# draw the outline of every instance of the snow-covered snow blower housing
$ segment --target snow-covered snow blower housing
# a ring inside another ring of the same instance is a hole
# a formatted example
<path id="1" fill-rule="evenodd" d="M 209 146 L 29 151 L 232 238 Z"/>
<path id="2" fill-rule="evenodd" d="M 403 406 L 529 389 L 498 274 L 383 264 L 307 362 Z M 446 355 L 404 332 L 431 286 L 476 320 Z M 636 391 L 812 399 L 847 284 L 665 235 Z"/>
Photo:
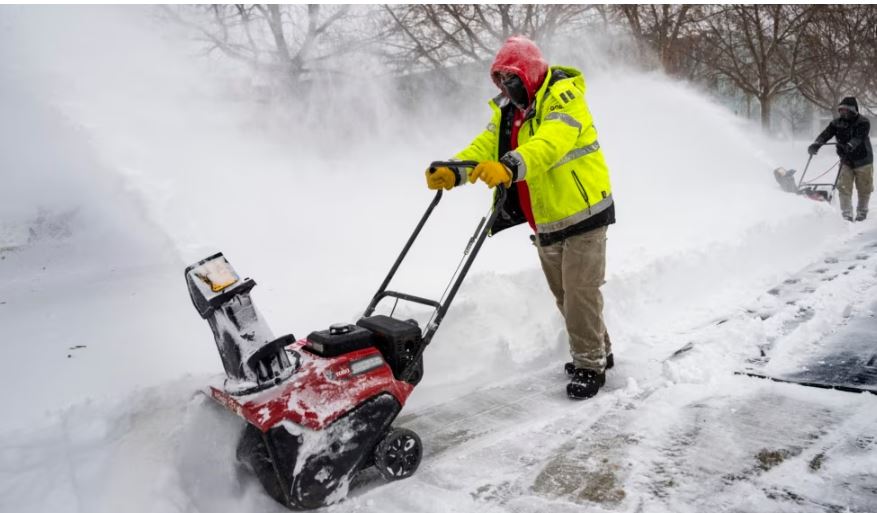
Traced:
<path id="1" fill-rule="evenodd" d="M 834 183 L 796 183 L 794 176 L 797 172 L 793 169 L 788 170 L 781 167 L 774 170 L 774 176 L 783 191 L 801 195 L 814 200 L 819 201 L 831 202 L 836 186 Z"/>
<path id="2" fill-rule="evenodd" d="M 829 173 L 834 167 L 839 165 L 839 162 L 812 180 L 805 182 L 805 178 L 812 159 L 811 155 L 800 178 L 796 183 L 795 175 L 797 171 L 793 169 L 786 169 L 782 167 L 774 169 L 774 177 L 777 182 L 783 191 L 796 194 L 802 195 L 811 199 L 819 201 L 831 202 L 836 189 L 839 176 L 839 170 L 833 182 L 815 182 Z"/>
<path id="3" fill-rule="evenodd" d="M 443 193 L 439 190 L 357 324 L 336 324 L 297 341 L 292 334 L 275 338 L 249 297 L 256 282 L 240 278 L 220 252 L 186 268 L 185 274 L 189 292 L 196 310 L 210 325 L 227 376 L 223 385 L 209 387 L 208 395 L 247 422 L 237 446 L 237 459 L 253 472 L 271 497 L 292 509 L 311 509 L 335 503 L 344 498 L 356 473 L 372 465 L 388 481 L 410 477 L 420 464 L 422 445 L 417 433 L 391 425 L 423 375 L 423 352 L 432 339 L 491 228 L 505 198 L 505 190 L 500 185 L 492 213 L 480 221 L 443 299 L 438 301 L 386 289 Z M 373 315 L 379 302 L 388 297 L 429 306 L 436 310 L 424 330 L 413 320 L 402 320 L 386 315 Z M 475 166 L 477 162 L 434 162 L 432 166 Z"/>
<path id="4" fill-rule="evenodd" d="M 186 268 L 185 275 L 188 288 L 193 304 L 201 317 L 209 322 L 227 377 L 225 388 L 238 394 L 258 391 L 274 385 L 287 378 L 295 371 L 295 366 L 283 348 L 286 338 L 276 339 L 251 300 L 250 292 L 257 283 L 248 278 L 241 280 L 222 253 L 217 253 Z"/>

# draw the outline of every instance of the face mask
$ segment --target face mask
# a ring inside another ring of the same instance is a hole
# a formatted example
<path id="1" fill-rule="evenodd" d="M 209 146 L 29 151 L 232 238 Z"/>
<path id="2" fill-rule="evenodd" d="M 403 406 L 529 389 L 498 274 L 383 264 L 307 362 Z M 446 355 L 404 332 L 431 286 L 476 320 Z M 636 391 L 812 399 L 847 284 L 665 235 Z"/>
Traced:
<path id="1" fill-rule="evenodd" d="M 529 100 L 527 92 L 523 82 L 517 75 L 510 75 L 501 81 L 505 93 L 513 104 L 517 107 L 522 110 L 526 109 L 529 105 Z"/>
<path id="2" fill-rule="evenodd" d="M 849 109 L 843 108 L 839 108 L 841 109 L 838 109 L 839 118 L 848 121 L 854 119 L 856 114 L 851 110 Z"/>

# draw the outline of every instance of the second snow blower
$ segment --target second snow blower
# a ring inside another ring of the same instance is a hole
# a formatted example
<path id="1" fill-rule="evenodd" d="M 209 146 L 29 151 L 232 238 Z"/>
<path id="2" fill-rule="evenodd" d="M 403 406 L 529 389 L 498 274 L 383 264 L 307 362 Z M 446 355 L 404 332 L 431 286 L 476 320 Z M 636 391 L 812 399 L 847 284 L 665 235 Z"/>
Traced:
<path id="1" fill-rule="evenodd" d="M 312 509 L 337 502 L 346 497 L 352 480 L 360 470 L 373 466 L 387 481 L 410 477 L 419 466 L 423 450 L 419 436 L 412 431 L 391 425 L 423 375 L 423 352 L 430 343 L 500 211 L 507 192 L 499 186 L 493 210 L 479 222 L 443 299 L 433 300 L 386 289 L 442 195 L 439 189 L 357 324 L 335 324 L 297 341 L 292 334 L 275 337 L 249 297 L 256 282 L 248 278 L 241 279 L 221 252 L 189 266 L 184 272 L 194 308 L 210 325 L 227 376 L 223 384 L 210 387 L 208 393 L 218 403 L 247 421 L 237 445 L 237 459 L 253 472 L 269 495 L 291 509 Z M 387 297 L 428 306 L 435 310 L 424 329 L 415 321 L 373 314 L 379 302 Z M 434 162 L 431 166 L 473 167 L 477 162 Z"/>
<path id="2" fill-rule="evenodd" d="M 797 171 L 793 169 L 786 169 L 781 167 L 774 170 L 774 176 L 777 182 L 785 192 L 799 194 L 814 200 L 820 201 L 831 202 L 835 191 L 837 187 L 838 180 L 840 175 L 839 170 L 833 182 L 816 182 L 820 179 L 832 171 L 834 168 L 839 166 L 839 161 L 815 178 L 805 182 L 805 180 L 813 155 L 810 155 L 808 159 L 803 172 L 796 184 L 795 175 Z M 836 143 L 825 143 L 825 145 L 833 145 Z"/>

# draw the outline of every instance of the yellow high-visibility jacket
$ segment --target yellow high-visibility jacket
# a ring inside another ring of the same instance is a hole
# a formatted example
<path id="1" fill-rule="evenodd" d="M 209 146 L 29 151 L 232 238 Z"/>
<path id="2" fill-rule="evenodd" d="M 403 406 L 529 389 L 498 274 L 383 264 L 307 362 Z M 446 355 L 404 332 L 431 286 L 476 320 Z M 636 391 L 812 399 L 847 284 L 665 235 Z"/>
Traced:
<path id="1" fill-rule="evenodd" d="M 566 237 L 615 222 L 614 206 L 608 168 L 598 142 L 596 129 L 585 99 L 586 86 L 582 73 L 573 68 L 553 66 L 549 70 L 518 132 L 518 147 L 511 151 L 512 124 L 515 108 L 502 94 L 488 102 L 494 113 L 489 124 L 455 159 L 480 161 L 499 160 L 512 170 L 514 181 L 526 180 L 529 190 L 536 231 L 542 245 L 550 244 Z M 514 184 L 492 232 L 525 222 Z M 465 176 L 458 176 L 458 184 L 466 183 Z"/>

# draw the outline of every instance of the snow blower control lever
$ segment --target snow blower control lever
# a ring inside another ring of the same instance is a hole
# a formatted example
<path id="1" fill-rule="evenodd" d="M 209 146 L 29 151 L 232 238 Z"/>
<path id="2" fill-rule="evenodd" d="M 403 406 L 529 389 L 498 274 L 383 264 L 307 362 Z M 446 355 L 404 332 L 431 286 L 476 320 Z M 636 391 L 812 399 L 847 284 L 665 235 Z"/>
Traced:
<path id="1" fill-rule="evenodd" d="M 371 316 L 379 302 L 386 297 L 391 297 L 421 304 L 435 308 L 436 312 L 423 335 L 424 346 L 428 345 L 437 330 L 489 232 L 506 198 L 506 188 L 500 184 L 497 190 L 492 212 L 480 220 L 475 232 L 467 244 L 460 266 L 452 279 L 446 294 L 442 300 L 433 300 L 386 289 L 430 216 L 442 197 L 443 191 L 439 189 L 397 258 L 386 277 L 364 312 L 364 317 Z M 440 167 L 466 167 L 471 168 L 477 165 L 478 161 L 436 161 L 431 163 L 429 170 L 433 172 Z"/>
<path id="2" fill-rule="evenodd" d="M 438 328 L 492 226 L 506 197 L 505 187 L 498 186 L 492 212 L 481 219 L 441 300 L 428 299 L 386 289 L 443 195 L 439 189 L 357 324 L 341 323 L 313 332 L 300 341 L 290 334 L 276 338 L 250 297 L 256 282 L 239 276 L 221 252 L 186 267 L 185 276 L 192 303 L 202 318 L 209 324 L 227 376 L 223 383 L 210 384 L 205 394 L 247 422 L 237 442 L 236 459 L 255 474 L 267 493 L 277 501 L 294 510 L 319 508 L 343 499 L 357 472 L 372 466 L 387 480 L 403 479 L 415 473 L 423 453 L 419 436 L 411 430 L 392 425 L 423 373 L 423 353 Z M 387 315 L 373 315 L 379 302 L 386 297 L 422 304 L 435 309 L 423 332 L 415 320 L 403 320 Z M 478 162 L 433 162 L 431 167 L 474 167 Z"/>

